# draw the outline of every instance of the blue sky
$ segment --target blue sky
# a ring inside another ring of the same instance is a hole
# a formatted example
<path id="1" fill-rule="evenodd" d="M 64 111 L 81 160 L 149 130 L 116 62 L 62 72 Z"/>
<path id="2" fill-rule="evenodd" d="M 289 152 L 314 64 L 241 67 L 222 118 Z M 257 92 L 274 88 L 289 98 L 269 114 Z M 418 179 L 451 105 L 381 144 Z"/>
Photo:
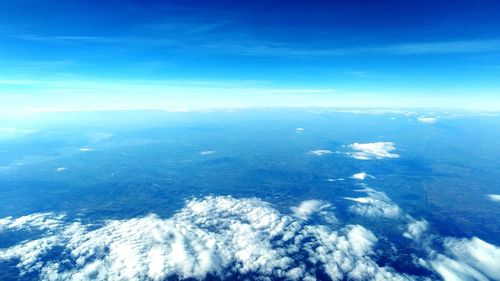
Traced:
<path id="1" fill-rule="evenodd" d="M 0 110 L 59 110 L 271 106 L 389 106 L 500 109 L 500 3 L 496 1 L 240 1 L 196 1 L 19 1 L 1 0 L 0 5 Z"/>

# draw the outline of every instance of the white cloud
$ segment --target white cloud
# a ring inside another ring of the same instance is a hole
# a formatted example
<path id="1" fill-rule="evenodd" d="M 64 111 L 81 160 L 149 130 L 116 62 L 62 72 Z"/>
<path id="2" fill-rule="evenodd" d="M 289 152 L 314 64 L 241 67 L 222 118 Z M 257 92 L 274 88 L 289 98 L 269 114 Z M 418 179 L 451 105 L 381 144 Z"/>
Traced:
<path id="1" fill-rule="evenodd" d="M 323 155 L 335 153 L 333 151 L 329 150 L 320 149 L 318 150 L 314 150 L 309 152 L 309 154 L 317 156 L 321 156 Z"/>
<path id="2" fill-rule="evenodd" d="M 296 128 L 296 132 L 302 132 L 306 130 L 303 128 Z"/>
<path id="3" fill-rule="evenodd" d="M 395 150 L 395 146 L 393 142 L 377 142 L 373 143 L 354 143 L 347 146 L 356 151 L 347 153 L 350 156 L 356 159 L 361 160 L 381 159 L 388 158 L 398 158 L 400 155 L 391 152 Z"/>
<path id="4" fill-rule="evenodd" d="M 84 152 L 92 151 L 95 150 L 93 148 L 83 147 L 78 150 Z"/>
<path id="5" fill-rule="evenodd" d="M 364 192 L 369 196 L 365 197 L 359 197 L 355 198 L 351 197 L 343 197 L 345 199 L 358 203 L 349 207 L 349 210 L 352 212 L 362 216 L 375 217 L 397 218 L 401 216 L 402 212 L 398 206 L 392 202 L 392 200 L 383 193 L 370 188 L 366 188 L 361 190 L 355 190 L 359 192 Z"/>
<path id="6" fill-rule="evenodd" d="M 308 200 L 301 202 L 300 206 L 292 207 L 291 209 L 296 217 L 301 218 L 299 219 L 307 220 L 311 215 L 320 211 L 325 208 L 330 207 L 331 205 L 325 202 L 318 200 Z"/>
<path id="7" fill-rule="evenodd" d="M 331 182 L 339 181 L 343 181 L 346 179 L 342 178 L 338 178 L 334 179 L 333 178 L 329 178 L 327 179 L 326 180 L 326 181 Z"/>
<path id="8" fill-rule="evenodd" d="M 423 117 L 418 117 L 417 120 L 422 123 L 427 123 L 431 124 L 436 123 L 438 119 L 434 117 L 429 117 L 421 116 Z"/>
<path id="9" fill-rule="evenodd" d="M 365 178 L 370 177 L 368 178 L 373 178 L 375 177 L 364 172 L 361 172 L 359 173 L 354 174 L 350 177 L 353 179 L 361 180 L 365 180 Z"/>
<path id="10" fill-rule="evenodd" d="M 378 240 L 372 232 L 359 225 L 349 225 L 336 229 L 321 225 L 311 225 L 278 212 L 267 203 L 256 199 L 236 199 L 229 197 L 208 197 L 188 201 L 185 207 L 170 218 L 164 219 L 154 215 L 123 220 L 111 220 L 100 226 L 65 221 L 64 217 L 51 214 L 37 214 L 16 219 L 8 218 L 0 220 L 0 230 L 11 231 L 38 228 L 42 233 L 39 239 L 27 240 L 8 248 L 0 249 L 0 261 L 15 260 L 21 273 L 33 272 L 43 280 L 142 280 L 146 279 L 161 280 L 171 277 L 205 279 L 209 274 L 225 279 L 237 276 L 249 275 L 258 280 L 284 279 L 295 280 L 315 280 L 317 270 L 321 270 L 333 280 L 353 279 L 360 280 L 408 280 L 413 278 L 396 272 L 391 268 L 378 265 L 371 257 L 376 253 L 372 250 Z M 316 211 L 320 204 L 314 203 L 304 203 L 313 206 Z M 56 256 L 50 253 L 56 249 L 60 251 Z"/>
<path id="11" fill-rule="evenodd" d="M 201 150 L 200 155 L 209 155 L 214 154 L 217 152 L 215 151 L 202 151 Z"/>
<path id="12" fill-rule="evenodd" d="M 61 172 L 67 169 L 66 167 L 60 167 L 56 168 L 57 173 L 58 172 Z"/>
<path id="13" fill-rule="evenodd" d="M 487 278 L 477 270 L 464 263 L 461 263 L 446 256 L 439 254 L 435 257 L 437 258 L 430 262 L 433 269 L 446 281 L 458 281 L 467 280 L 488 281 L 488 278 Z"/>
<path id="14" fill-rule="evenodd" d="M 419 241 L 424 233 L 428 230 L 429 226 L 428 222 L 426 220 L 422 219 L 423 220 L 417 220 L 413 221 L 408 224 L 406 232 L 403 233 L 403 236 L 409 239 L 416 240 L 414 241 Z"/>
<path id="15" fill-rule="evenodd" d="M 490 200 L 496 202 L 500 202 L 500 194 L 490 194 L 488 195 L 487 195 L 489 199 Z"/>
<path id="16" fill-rule="evenodd" d="M 463 264 L 466 264 L 478 270 L 485 275 L 494 280 L 500 280 L 500 268 L 499 264 L 500 260 L 500 247 L 488 243 L 476 237 L 469 239 L 465 239 L 447 238 L 444 243 L 445 247 L 457 261 Z"/>

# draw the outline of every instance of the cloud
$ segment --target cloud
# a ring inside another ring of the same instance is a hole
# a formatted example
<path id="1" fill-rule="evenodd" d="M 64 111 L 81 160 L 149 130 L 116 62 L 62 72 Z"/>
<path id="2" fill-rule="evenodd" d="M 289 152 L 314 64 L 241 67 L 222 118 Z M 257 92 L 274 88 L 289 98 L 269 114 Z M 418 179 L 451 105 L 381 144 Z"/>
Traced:
<path id="1" fill-rule="evenodd" d="M 57 169 L 56 167 L 56 172 L 61 172 L 67 169 L 66 167 L 58 167 Z"/>
<path id="2" fill-rule="evenodd" d="M 487 197 L 488 195 L 488 199 L 494 202 L 500 202 L 500 194 L 488 194 Z"/>
<path id="3" fill-rule="evenodd" d="M 215 151 L 203 151 L 199 153 L 201 154 L 199 155 L 209 155 L 214 154 L 217 152 Z"/>
<path id="4" fill-rule="evenodd" d="M 31 229 L 38 229 L 41 233 L 38 239 L 26 240 L 8 248 L 0 249 L 0 261 L 15 261 L 21 275 L 31 273 L 43 280 L 136 280 L 140 279 L 163 280 L 169 278 L 190 279 L 202 279 L 213 276 L 223 279 L 235 278 L 262 280 L 278 279 L 299 280 L 315 280 L 319 271 L 333 280 L 353 279 L 358 280 L 412 280 L 412 276 L 399 273 L 390 267 L 378 265 L 372 257 L 376 256 L 374 248 L 378 240 L 371 231 L 359 225 L 348 225 L 335 229 L 322 225 L 313 225 L 278 212 L 267 203 L 257 199 L 237 199 L 230 197 L 208 197 L 186 201 L 186 206 L 171 217 L 164 219 L 155 215 L 121 220 L 110 220 L 101 225 L 86 225 L 76 221 L 66 221 L 64 216 L 53 214 L 36 214 L 15 219 L 9 218 L 0 220 L 0 231 L 11 231 Z M 301 204 L 298 209 L 317 209 L 321 204 L 311 201 Z"/>
<path id="5" fill-rule="evenodd" d="M 302 132 L 306 130 L 303 128 L 296 128 L 296 132 Z"/>
<path id="6" fill-rule="evenodd" d="M 373 178 L 375 177 L 364 172 L 360 172 L 360 173 L 353 174 L 351 177 L 352 179 L 363 180 L 368 177 Z"/>
<path id="7" fill-rule="evenodd" d="M 78 150 L 84 152 L 92 151 L 95 150 L 93 148 L 83 147 Z"/>
<path id="8" fill-rule="evenodd" d="M 481 273 L 477 270 L 467 264 L 461 263 L 446 256 L 438 254 L 435 260 L 431 261 L 430 263 L 433 269 L 446 281 L 456 281 L 467 280 L 488 281 L 488 279 Z"/>
<path id="9" fill-rule="evenodd" d="M 392 202 L 392 201 L 385 193 L 377 191 L 371 188 L 366 188 L 361 190 L 355 190 L 358 192 L 364 192 L 369 196 L 365 197 L 359 197 L 355 198 L 351 197 L 344 197 L 344 199 L 352 201 L 358 203 L 358 204 L 350 206 L 349 209 L 352 212 L 362 216 L 373 217 L 377 217 L 396 218 L 401 216 L 402 212 L 398 206 Z"/>
<path id="10" fill-rule="evenodd" d="M 409 239 L 416 240 L 414 241 L 419 241 L 424 233 L 428 230 L 429 226 L 428 222 L 426 220 L 422 219 L 423 220 L 416 220 L 408 224 L 406 232 L 403 233 L 403 236 Z"/>
<path id="11" fill-rule="evenodd" d="M 383 159 L 386 158 L 398 158 L 400 155 L 391 152 L 395 150 L 395 144 L 392 142 L 376 142 L 372 143 L 355 143 L 348 145 L 348 148 L 355 150 L 357 152 L 348 152 L 347 154 L 352 157 L 359 160 Z"/>
<path id="12" fill-rule="evenodd" d="M 307 220 L 311 215 L 331 206 L 331 205 L 325 202 L 318 200 L 308 200 L 301 202 L 300 206 L 292 207 L 291 209 L 296 217 L 297 217 L 303 220 Z"/>
<path id="13" fill-rule="evenodd" d="M 500 258 L 500 247 L 488 243 L 474 236 L 473 238 L 469 239 L 446 238 L 444 244 L 446 249 L 459 263 L 468 265 L 468 266 L 472 267 L 493 280 L 500 280 L 500 268 L 499 264 Z"/>
<path id="14" fill-rule="evenodd" d="M 431 124 L 436 123 L 438 119 L 434 117 L 427 117 L 421 116 L 423 117 L 418 117 L 417 120 L 422 123 L 426 123 Z"/>
<path id="15" fill-rule="evenodd" d="M 318 150 L 314 150 L 309 152 L 309 154 L 317 156 L 321 156 L 323 155 L 330 154 L 334 153 L 334 152 L 330 150 L 325 150 L 322 149 Z"/>
<path id="16" fill-rule="evenodd" d="M 339 181 L 343 181 L 346 179 L 342 178 L 338 178 L 334 179 L 333 178 L 329 178 L 327 179 L 326 180 L 326 181 L 331 182 Z"/>

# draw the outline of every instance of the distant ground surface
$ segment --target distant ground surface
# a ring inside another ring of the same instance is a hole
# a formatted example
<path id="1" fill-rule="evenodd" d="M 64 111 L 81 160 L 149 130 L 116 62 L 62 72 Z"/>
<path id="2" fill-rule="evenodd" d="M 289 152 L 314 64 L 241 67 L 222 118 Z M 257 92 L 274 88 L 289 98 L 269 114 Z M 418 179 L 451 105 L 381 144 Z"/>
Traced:
<path id="1" fill-rule="evenodd" d="M 500 280 L 500 222 L 500 116 L 448 113 L 360 113 L 317 110 L 242 110 L 230 112 L 187 113 L 148 112 L 72 113 L 48 114 L 35 122 L 2 120 L 0 134 L 0 280 L 137 279 L 297 279 L 341 280 L 346 279 L 418 279 L 422 277 L 453 279 Z"/>

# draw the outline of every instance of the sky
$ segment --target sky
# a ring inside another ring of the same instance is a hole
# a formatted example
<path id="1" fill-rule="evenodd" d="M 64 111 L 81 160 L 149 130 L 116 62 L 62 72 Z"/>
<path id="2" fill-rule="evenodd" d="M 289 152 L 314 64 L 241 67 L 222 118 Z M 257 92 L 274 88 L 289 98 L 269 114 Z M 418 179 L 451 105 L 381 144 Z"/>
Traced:
<path id="1" fill-rule="evenodd" d="M 180 110 L 198 108 L 333 106 L 338 107 L 431 107 L 500 110 L 500 2 L 496 1 L 50 1 L 0 0 L 0 112 L 138 109 L 159 109 Z"/>

